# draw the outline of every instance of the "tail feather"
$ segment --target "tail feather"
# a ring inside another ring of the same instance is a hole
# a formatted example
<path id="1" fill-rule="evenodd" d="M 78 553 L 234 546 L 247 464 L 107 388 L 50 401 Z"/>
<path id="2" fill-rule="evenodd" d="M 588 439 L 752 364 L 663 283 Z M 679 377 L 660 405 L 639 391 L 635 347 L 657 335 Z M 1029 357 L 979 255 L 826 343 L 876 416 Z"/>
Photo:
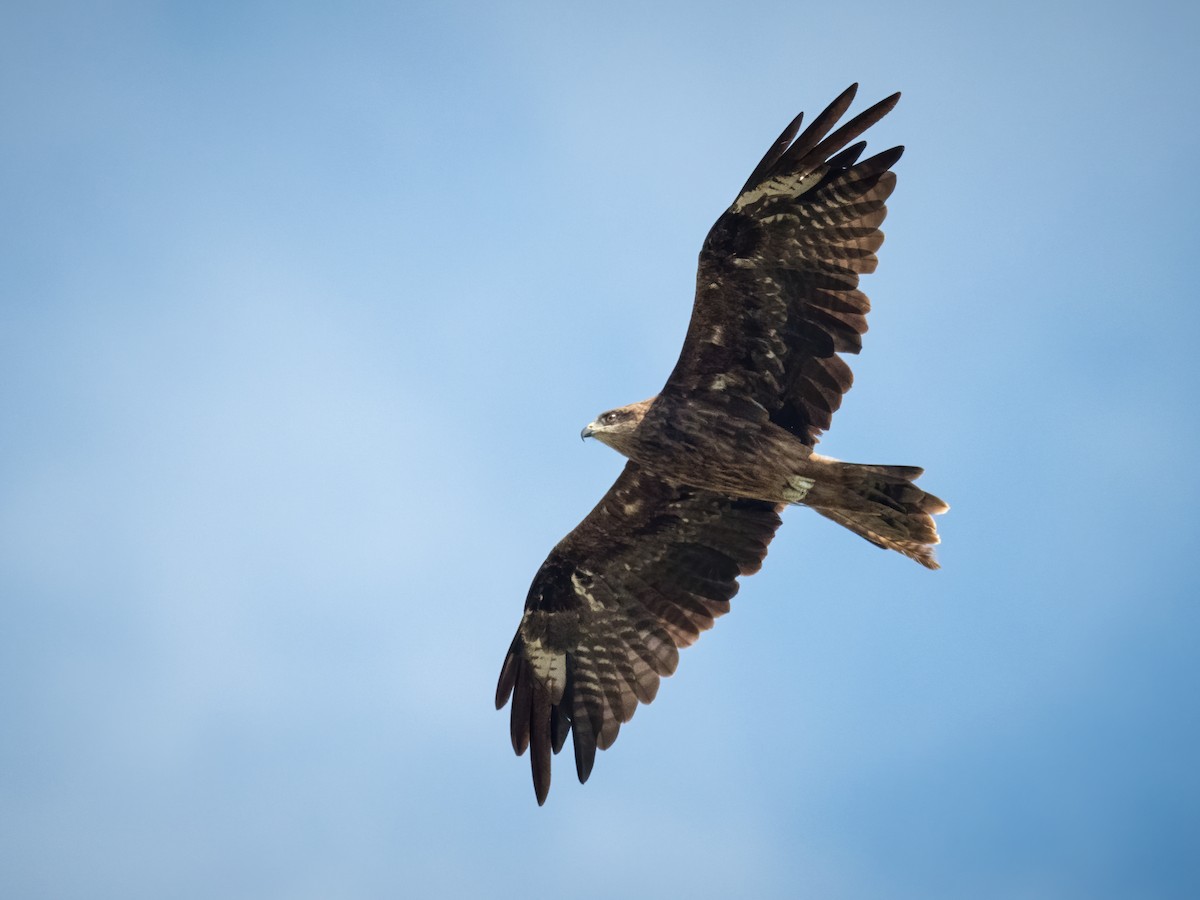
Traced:
<path id="1" fill-rule="evenodd" d="M 842 525 L 877 546 L 896 551 L 931 569 L 940 568 L 932 548 L 940 541 L 932 515 L 944 513 L 949 509 L 948 504 L 912 483 L 924 471 L 917 467 L 868 465 L 838 463 L 838 490 L 831 496 L 813 497 L 811 505 L 822 515 Z"/>

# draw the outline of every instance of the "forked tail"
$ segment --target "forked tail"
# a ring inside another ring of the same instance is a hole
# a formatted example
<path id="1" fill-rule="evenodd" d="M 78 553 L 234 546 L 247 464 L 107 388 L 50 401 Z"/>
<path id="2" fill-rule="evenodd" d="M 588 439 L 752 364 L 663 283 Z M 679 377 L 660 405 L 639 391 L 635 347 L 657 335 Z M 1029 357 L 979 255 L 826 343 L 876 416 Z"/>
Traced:
<path id="1" fill-rule="evenodd" d="M 877 546 L 897 551 L 931 569 L 939 568 L 932 549 L 940 540 L 932 516 L 949 510 L 948 504 L 912 483 L 924 472 L 919 467 L 867 465 L 838 462 L 837 467 L 837 490 L 830 493 L 813 491 L 806 502 L 822 515 L 844 526 Z"/>

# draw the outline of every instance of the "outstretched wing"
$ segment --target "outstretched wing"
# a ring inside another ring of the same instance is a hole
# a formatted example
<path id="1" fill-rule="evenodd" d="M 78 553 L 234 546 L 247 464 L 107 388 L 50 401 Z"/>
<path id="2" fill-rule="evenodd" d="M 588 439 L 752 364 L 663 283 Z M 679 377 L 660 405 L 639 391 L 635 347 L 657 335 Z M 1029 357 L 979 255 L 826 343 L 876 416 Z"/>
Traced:
<path id="1" fill-rule="evenodd" d="M 530 747 L 533 779 L 539 805 L 544 802 L 550 786 L 551 754 L 559 752 L 572 731 L 577 775 L 583 783 L 591 772 L 597 748 L 606 750 L 615 741 L 621 724 L 630 720 L 639 702 L 648 704 L 656 694 L 660 678 L 672 674 L 678 662 L 678 648 L 689 646 L 725 612 L 738 589 L 737 577 L 758 571 L 780 521 L 776 504 L 731 498 L 668 483 L 631 462 L 592 512 L 556 546 L 538 572 L 529 591 L 524 614 L 501 671 L 496 696 L 498 710 L 512 697 L 511 738 L 518 756 Z"/>
<path id="2" fill-rule="evenodd" d="M 771 419 L 813 446 L 852 383 L 851 369 L 837 354 L 859 352 L 870 303 L 858 288 L 859 275 L 874 271 L 883 235 L 879 228 L 886 215 L 885 201 L 896 184 L 891 168 L 904 150 L 899 146 L 858 163 L 866 142 L 846 146 L 896 106 L 897 93 L 829 132 L 849 107 L 857 88 L 855 84 L 841 95 L 797 137 L 803 114 L 788 126 L 751 175 L 738 197 L 711 229 L 700 254 L 695 307 L 680 358 L 663 393 L 721 390 L 741 395 L 766 409 Z"/>

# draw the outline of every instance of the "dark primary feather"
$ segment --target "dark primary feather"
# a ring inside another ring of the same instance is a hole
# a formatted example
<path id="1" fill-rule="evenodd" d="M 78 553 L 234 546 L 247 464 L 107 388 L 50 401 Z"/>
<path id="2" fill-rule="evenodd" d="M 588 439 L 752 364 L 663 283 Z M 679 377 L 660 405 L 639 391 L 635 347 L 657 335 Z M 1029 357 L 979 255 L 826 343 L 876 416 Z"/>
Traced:
<path id="1" fill-rule="evenodd" d="M 589 776 L 597 749 L 608 749 L 639 704 L 653 701 L 661 677 L 672 674 L 678 662 L 678 648 L 689 646 L 725 612 L 738 588 L 737 577 L 758 571 L 780 521 L 775 503 L 740 500 L 668 483 L 630 462 L 596 508 L 552 551 L 531 585 L 522 622 L 502 667 L 496 695 L 497 709 L 512 697 L 511 736 L 515 752 L 530 750 L 536 796 L 542 804 L 549 789 L 551 756 L 563 748 L 568 732 L 572 732 L 577 773 L 581 783 Z"/>
<path id="2" fill-rule="evenodd" d="M 894 107 L 900 95 L 894 94 L 830 132 L 852 102 L 856 86 L 850 87 L 797 136 L 801 118 L 794 120 L 768 151 L 737 198 L 711 229 L 700 254 L 696 300 L 684 347 L 663 393 L 687 393 L 708 388 L 719 375 L 723 390 L 738 393 L 767 409 L 770 419 L 812 445 L 831 420 L 853 380 L 850 368 L 838 354 L 859 352 L 870 303 L 858 288 L 859 275 L 873 271 L 883 235 L 879 228 L 886 214 L 885 202 L 896 184 L 891 168 L 903 151 L 899 146 L 859 162 L 865 142 L 847 146 Z"/>

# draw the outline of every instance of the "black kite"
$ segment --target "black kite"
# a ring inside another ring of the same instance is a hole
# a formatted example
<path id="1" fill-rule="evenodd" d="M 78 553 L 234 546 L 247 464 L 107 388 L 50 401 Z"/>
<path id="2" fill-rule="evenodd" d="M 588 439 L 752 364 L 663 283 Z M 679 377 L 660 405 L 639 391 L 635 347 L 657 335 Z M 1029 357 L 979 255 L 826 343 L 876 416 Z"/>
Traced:
<path id="1" fill-rule="evenodd" d="M 708 234 L 700 254 L 695 305 L 680 357 L 660 395 L 604 413 L 582 431 L 629 457 L 625 469 L 594 510 L 549 555 L 530 587 L 523 617 L 503 665 L 496 694 L 497 709 L 512 698 L 511 740 L 518 755 L 529 749 L 538 804 L 544 803 L 550 784 L 551 759 L 572 732 L 578 778 L 587 781 L 598 749 L 609 748 L 638 705 L 653 700 L 661 678 L 675 671 L 679 648 L 689 646 L 729 608 L 740 577 L 758 571 L 787 504 L 806 505 L 874 543 L 937 569 L 931 546 L 939 542 L 932 516 L 948 506 L 914 484 L 919 467 L 855 465 L 817 455 L 813 448 L 853 381 L 850 369 L 838 354 L 859 352 L 870 302 L 858 289 L 859 275 L 875 270 L 888 198 L 897 182 L 891 168 L 904 149 L 896 147 L 859 162 L 865 141 L 846 146 L 896 106 L 897 93 L 831 131 L 855 97 L 856 84 L 843 93 L 797 137 L 803 115 L 790 123 Z"/>

